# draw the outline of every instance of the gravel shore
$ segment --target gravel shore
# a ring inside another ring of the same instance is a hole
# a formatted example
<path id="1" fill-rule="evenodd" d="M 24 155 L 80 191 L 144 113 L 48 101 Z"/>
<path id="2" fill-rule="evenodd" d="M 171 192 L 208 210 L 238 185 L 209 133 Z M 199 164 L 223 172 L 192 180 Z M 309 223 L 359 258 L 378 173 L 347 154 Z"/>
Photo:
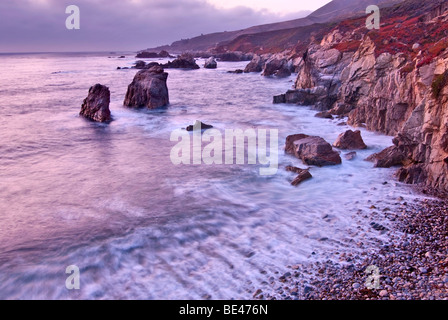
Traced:
<path id="1" fill-rule="evenodd" d="M 389 241 L 367 252 L 349 254 L 336 252 L 334 256 L 339 259 L 288 266 L 289 271 L 282 275 L 271 276 L 268 281 L 272 287 L 271 292 L 264 292 L 260 290 L 254 293 L 254 299 L 337 300 L 448 300 L 448 199 L 417 199 L 412 203 L 402 202 L 398 208 L 384 213 L 395 230 L 389 233 Z M 378 224 L 371 227 L 381 232 L 384 227 Z"/>

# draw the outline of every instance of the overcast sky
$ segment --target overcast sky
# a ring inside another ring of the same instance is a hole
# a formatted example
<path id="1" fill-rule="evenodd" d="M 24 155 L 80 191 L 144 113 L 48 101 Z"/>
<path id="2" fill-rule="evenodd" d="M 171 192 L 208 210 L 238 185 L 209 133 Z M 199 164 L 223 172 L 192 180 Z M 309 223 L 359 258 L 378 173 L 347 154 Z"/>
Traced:
<path id="1" fill-rule="evenodd" d="M 331 1 L 329 0 L 166 0 L 8 0 L 0 0 L 0 52 L 94 51 L 137 50 L 171 43 L 182 38 L 189 38 L 199 35 L 213 32 L 237 30 L 255 25 L 299 18 Z M 65 26 L 66 18 L 70 15 L 65 13 L 67 5 L 77 5 L 80 9 L 80 30 L 67 30 Z"/>

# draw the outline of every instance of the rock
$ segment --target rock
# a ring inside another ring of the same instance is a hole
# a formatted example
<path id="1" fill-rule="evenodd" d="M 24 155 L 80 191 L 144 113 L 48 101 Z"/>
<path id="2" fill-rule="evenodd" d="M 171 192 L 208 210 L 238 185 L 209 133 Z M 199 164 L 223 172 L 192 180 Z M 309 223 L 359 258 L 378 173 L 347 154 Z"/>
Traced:
<path id="1" fill-rule="evenodd" d="M 138 53 L 136 56 L 136 58 L 141 58 L 139 59 L 144 58 L 142 59 L 147 58 L 157 58 L 160 56 L 155 52 L 150 52 L 145 51 Z"/>
<path id="2" fill-rule="evenodd" d="M 159 52 L 158 56 L 161 58 L 169 58 L 173 57 L 165 50 L 163 50 Z"/>
<path id="3" fill-rule="evenodd" d="M 274 73 L 274 77 L 275 76 L 279 78 L 285 78 L 291 76 L 292 73 L 291 72 L 287 67 L 282 67 Z"/>
<path id="4" fill-rule="evenodd" d="M 167 68 L 171 68 L 190 69 L 197 69 L 201 68 L 196 64 L 194 57 L 190 54 L 188 53 L 184 53 L 181 55 L 176 59 L 167 63 L 162 65 L 162 67 Z"/>
<path id="5" fill-rule="evenodd" d="M 331 145 L 322 138 L 321 137 L 301 135 L 296 135 L 288 136 L 286 140 L 286 145 L 285 150 L 288 154 L 293 150 L 296 157 L 300 159 L 305 163 L 309 165 L 324 166 L 341 164 L 342 161 L 340 157 L 339 153 L 333 150 Z"/>
<path id="6" fill-rule="evenodd" d="M 296 135 L 291 135 L 286 138 L 285 149 L 285 153 L 294 155 L 296 147 L 294 144 L 295 141 L 309 137 L 308 135 L 302 134 L 294 134 Z"/>
<path id="7" fill-rule="evenodd" d="M 312 178 L 312 176 L 308 169 L 302 169 L 295 167 L 289 166 L 285 168 L 288 171 L 297 173 L 298 175 L 291 183 L 291 185 L 296 186 L 297 186 L 304 181 Z"/>
<path id="8" fill-rule="evenodd" d="M 256 55 L 255 55 L 249 64 L 245 67 L 244 71 L 245 73 L 258 72 L 258 73 L 262 72 L 265 63 L 265 59 L 262 58 L 262 56 Z"/>
<path id="9" fill-rule="evenodd" d="M 419 270 L 422 274 L 424 274 L 428 273 L 428 269 L 424 267 L 420 267 Z"/>
<path id="10" fill-rule="evenodd" d="M 379 293 L 380 297 L 384 297 L 388 296 L 388 291 L 386 290 L 381 290 Z"/>
<path id="11" fill-rule="evenodd" d="M 352 287 L 354 287 L 352 288 L 356 290 L 359 289 L 361 285 L 358 283 L 353 283 Z"/>
<path id="12" fill-rule="evenodd" d="M 128 87 L 127 93 L 124 101 L 124 105 L 130 107 L 146 107 L 150 109 L 158 108 L 169 104 L 169 98 L 167 84 L 168 73 L 164 72 L 163 68 L 159 66 L 154 66 L 154 67 L 137 72 L 132 82 Z"/>
<path id="13" fill-rule="evenodd" d="M 412 50 L 417 50 L 422 46 L 418 43 L 414 43 L 412 47 Z"/>
<path id="14" fill-rule="evenodd" d="M 217 68 L 217 64 L 216 60 L 212 57 L 208 58 L 210 59 L 207 59 L 204 65 L 204 68 L 209 69 L 215 69 Z"/>
<path id="15" fill-rule="evenodd" d="M 366 161 L 370 161 L 374 162 L 374 167 L 385 168 L 389 168 L 395 166 L 403 165 L 407 157 L 395 146 L 387 148 L 379 153 L 375 153 L 367 158 Z"/>
<path id="16" fill-rule="evenodd" d="M 363 140 L 361 136 L 361 132 L 359 130 L 355 131 L 349 130 L 344 133 L 340 134 L 337 139 L 333 145 L 334 147 L 345 150 L 346 149 L 356 150 L 361 149 L 366 149 L 367 147 Z"/>
<path id="17" fill-rule="evenodd" d="M 286 103 L 286 95 L 284 94 L 280 94 L 282 95 L 274 96 L 273 99 L 273 104 L 279 104 Z"/>
<path id="18" fill-rule="evenodd" d="M 250 54 L 246 54 L 238 51 L 233 51 L 235 52 L 228 52 L 217 54 L 216 57 L 221 61 L 237 62 L 238 61 L 247 61 L 252 59 L 254 57 Z"/>
<path id="19" fill-rule="evenodd" d="M 189 131 L 191 131 L 196 130 L 200 128 L 200 130 L 205 130 L 213 128 L 213 126 L 211 125 L 206 124 L 201 122 L 201 121 L 196 120 L 195 124 L 187 126 L 186 130 Z"/>
<path id="20" fill-rule="evenodd" d="M 105 86 L 100 84 L 96 84 L 89 89 L 88 95 L 84 101 L 81 108 L 80 115 L 94 121 L 101 122 L 107 122 L 111 121 L 111 113 L 109 108 L 110 100 L 110 92 L 109 88 Z"/>
<path id="21" fill-rule="evenodd" d="M 127 58 L 124 56 L 120 56 L 117 58 L 122 59 Z"/>
<path id="22" fill-rule="evenodd" d="M 268 76 L 277 75 L 278 71 L 281 74 L 285 74 L 287 73 L 286 69 L 288 69 L 287 65 L 287 60 L 282 57 L 274 56 L 272 57 L 266 61 L 262 74 L 264 76 Z M 291 73 L 289 69 L 289 73 L 287 76 L 291 75 Z M 282 70 L 284 71 L 279 71 Z"/>
<path id="23" fill-rule="evenodd" d="M 226 73 L 241 74 L 244 72 L 244 71 L 240 69 L 237 69 L 233 71 L 229 71 Z"/>
<path id="24" fill-rule="evenodd" d="M 333 117 L 331 113 L 327 111 L 321 111 L 323 112 L 319 112 L 315 114 L 315 117 L 327 119 L 333 119 Z"/>
<path id="25" fill-rule="evenodd" d="M 144 69 L 146 65 L 146 62 L 141 60 L 139 60 L 135 62 L 134 67 L 136 69 Z"/>
<path id="26" fill-rule="evenodd" d="M 350 161 L 354 159 L 355 157 L 356 159 L 357 153 L 355 152 L 350 152 L 346 154 L 345 153 L 344 158 L 349 161 Z"/>

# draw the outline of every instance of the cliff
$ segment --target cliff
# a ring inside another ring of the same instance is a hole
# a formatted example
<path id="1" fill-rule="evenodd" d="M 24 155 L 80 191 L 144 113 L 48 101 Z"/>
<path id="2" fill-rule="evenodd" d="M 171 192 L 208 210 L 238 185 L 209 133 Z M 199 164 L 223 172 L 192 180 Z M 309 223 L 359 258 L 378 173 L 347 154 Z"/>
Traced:
<path id="1" fill-rule="evenodd" d="M 395 136 L 393 148 L 379 156 L 394 157 L 402 167 L 397 173 L 399 180 L 409 183 L 418 183 L 444 192 L 448 191 L 448 42 L 448 0 L 422 1 L 408 0 L 400 4 L 381 11 L 381 30 L 367 30 L 364 18 L 345 20 L 332 29 L 319 43 L 312 41 L 304 51 L 297 67 L 298 76 L 293 89 L 282 95 L 274 98 L 274 102 L 283 102 L 314 105 L 316 109 L 327 110 L 336 115 L 347 116 L 349 125 L 364 126 L 368 129 Z"/>

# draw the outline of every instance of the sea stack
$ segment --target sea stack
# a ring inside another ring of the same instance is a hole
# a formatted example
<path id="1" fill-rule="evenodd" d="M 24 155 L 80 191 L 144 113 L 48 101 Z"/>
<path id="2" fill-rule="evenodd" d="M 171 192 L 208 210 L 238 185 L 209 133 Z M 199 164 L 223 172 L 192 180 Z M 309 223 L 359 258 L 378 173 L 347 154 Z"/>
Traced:
<path id="1" fill-rule="evenodd" d="M 89 92 L 82 105 L 80 116 L 99 122 L 107 122 L 111 121 L 111 113 L 109 108 L 110 100 L 110 92 L 109 88 L 105 86 L 100 84 L 96 84 L 89 89 Z"/>
<path id="2" fill-rule="evenodd" d="M 159 66 L 155 66 L 149 69 L 138 71 L 128 88 L 124 102 L 125 106 L 137 108 L 144 107 L 151 109 L 153 109 L 165 106 L 169 104 L 169 98 L 167 84 L 168 73 L 164 72 L 163 68 Z"/>

